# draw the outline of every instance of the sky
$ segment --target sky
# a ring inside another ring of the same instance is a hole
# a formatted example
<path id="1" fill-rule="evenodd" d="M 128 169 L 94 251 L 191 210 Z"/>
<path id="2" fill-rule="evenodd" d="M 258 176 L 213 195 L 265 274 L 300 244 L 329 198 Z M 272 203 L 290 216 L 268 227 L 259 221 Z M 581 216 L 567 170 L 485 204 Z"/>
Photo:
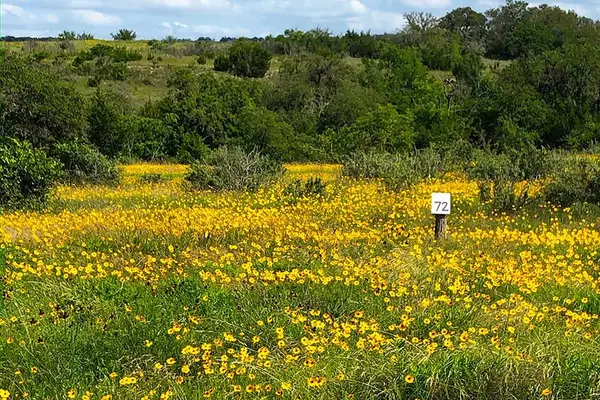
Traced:
<path id="1" fill-rule="evenodd" d="M 110 34 L 124 28 L 136 30 L 139 39 L 158 39 L 171 35 L 181 38 L 211 37 L 217 39 L 226 37 L 278 35 L 288 28 L 306 30 L 318 27 L 326 28 L 335 33 L 342 33 L 349 29 L 369 31 L 377 33 L 398 31 L 405 25 L 404 13 L 414 11 L 428 12 L 440 17 L 455 7 L 469 6 L 481 12 L 502 4 L 501 0 L 475 0 L 470 2 L 465 0 L 0 0 L 0 21 L 1 35 L 42 37 L 55 36 L 65 30 L 92 33 L 97 38 L 110 38 Z M 576 2 L 561 1 L 549 3 L 594 19 L 600 17 L 600 0 L 580 0 Z"/>

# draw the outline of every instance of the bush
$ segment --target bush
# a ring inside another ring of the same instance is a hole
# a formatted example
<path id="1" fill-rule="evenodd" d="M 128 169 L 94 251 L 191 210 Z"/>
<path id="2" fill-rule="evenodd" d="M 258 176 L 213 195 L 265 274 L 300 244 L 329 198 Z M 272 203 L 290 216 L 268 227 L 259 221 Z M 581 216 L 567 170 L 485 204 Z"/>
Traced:
<path id="1" fill-rule="evenodd" d="M 0 207 L 15 208 L 37 208 L 46 202 L 54 182 L 61 175 L 60 164 L 46 156 L 45 152 L 33 148 L 29 143 L 5 138 L 0 143 Z"/>
<path id="2" fill-rule="evenodd" d="M 433 150 L 429 149 L 425 150 L 417 151 L 412 154 L 394 154 L 360 153 L 354 156 L 348 158 L 344 164 L 343 175 L 353 178 L 366 179 L 376 178 L 383 180 L 388 188 L 396 190 L 405 188 L 415 184 L 424 179 L 440 177 L 445 171 L 445 166 L 443 160 L 439 154 Z"/>
<path id="3" fill-rule="evenodd" d="M 116 184 L 119 180 L 119 173 L 115 163 L 102 154 L 94 147 L 87 144 L 72 142 L 57 145 L 53 150 L 52 155 L 64 165 L 64 174 L 63 178 L 64 182 L 71 184 L 80 184 L 84 183 L 95 184 Z"/>
<path id="4" fill-rule="evenodd" d="M 291 197 L 296 198 L 308 197 L 315 196 L 323 196 L 326 192 L 326 184 L 318 177 L 311 177 L 305 182 L 298 179 L 288 185 L 284 190 L 284 194 Z"/>
<path id="5" fill-rule="evenodd" d="M 221 148 L 212 153 L 203 160 L 193 163 L 190 173 L 185 177 L 194 188 L 205 189 L 235 191 L 255 191 L 262 185 L 271 183 L 280 177 L 283 172 L 282 164 L 255 151 L 247 153 L 238 148 L 231 149 Z"/>
<path id="6" fill-rule="evenodd" d="M 221 55 L 216 58 L 214 64 L 215 71 L 229 72 L 237 76 L 243 77 L 260 78 L 264 77 L 270 66 L 271 55 L 267 49 L 260 43 L 247 40 L 237 40 L 229 49 L 227 55 Z"/>
<path id="7" fill-rule="evenodd" d="M 113 38 L 113 40 L 118 40 L 129 41 L 134 40 L 138 37 L 135 31 L 127 29 L 120 29 L 117 33 L 113 34 L 112 32 L 111 35 Z"/>
<path id="8" fill-rule="evenodd" d="M 166 179 L 162 174 L 152 173 L 147 173 L 149 174 L 144 174 L 140 176 L 139 180 L 143 183 L 159 183 L 165 181 Z"/>
<path id="9" fill-rule="evenodd" d="M 214 70 L 220 72 L 226 72 L 230 71 L 231 67 L 231 63 L 228 55 L 221 54 L 216 57 L 214 61 Z"/>
<path id="10" fill-rule="evenodd" d="M 591 203 L 600 204 L 600 164 L 595 159 L 589 158 L 573 158 L 564 163 L 561 169 L 557 171 L 552 181 L 544 187 L 544 192 L 546 199 L 553 203 L 565 206 L 569 206 L 578 203 Z"/>
<path id="11" fill-rule="evenodd" d="M 69 84 L 55 71 L 36 65 L 30 65 L 12 54 L 0 54 L 0 127 L 2 135 L 29 142 L 35 147 L 49 148 L 54 143 L 74 140 L 83 137 L 86 129 L 86 112 L 86 100 L 73 85 Z"/>
<path id="12" fill-rule="evenodd" d="M 467 168 L 467 173 L 471 179 L 478 179 L 479 194 L 481 202 L 490 202 L 493 209 L 501 211 L 515 210 L 529 202 L 530 198 L 527 184 L 522 190 L 516 190 L 518 181 L 537 179 L 550 175 L 552 168 L 550 162 L 551 158 L 548 153 L 543 150 L 532 149 L 527 151 L 512 151 L 502 154 L 496 154 L 489 151 L 476 151 L 472 161 Z"/>

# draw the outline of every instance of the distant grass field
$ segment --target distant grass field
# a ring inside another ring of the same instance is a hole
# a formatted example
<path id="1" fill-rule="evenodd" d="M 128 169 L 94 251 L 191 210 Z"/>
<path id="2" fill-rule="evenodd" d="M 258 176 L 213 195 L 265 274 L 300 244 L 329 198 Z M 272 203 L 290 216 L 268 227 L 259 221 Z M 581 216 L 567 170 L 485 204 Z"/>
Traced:
<path id="1" fill-rule="evenodd" d="M 343 399 L 593 399 L 600 383 L 599 308 L 600 279 L 598 218 L 581 210 L 562 209 L 547 205 L 498 215 L 478 199 L 477 184 L 455 174 L 394 193 L 378 181 L 350 181 L 340 176 L 340 165 L 289 165 L 284 181 L 255 193 L 191 192 L 182 182 L 188 166 L 140 164 L 122 166 L 123 180 L 119 186 L 58 187 L 46 212 L 19 212 L 0 215 L 0 260 L 4 290 L 0 302 L 0 399 L 234 399 L 238 398 Z M 453 194 L 453 211 L 449 218 L 449 240 L 434 243 L 429 203 L 433 191 L 447 191 Z M 325 195 L 297 199 L 283 193 L 287 182 L 317 176 L 328 183 Z M 143 183 L 146 174 L 159 174 L 164 178 L 156 183 Z"/>

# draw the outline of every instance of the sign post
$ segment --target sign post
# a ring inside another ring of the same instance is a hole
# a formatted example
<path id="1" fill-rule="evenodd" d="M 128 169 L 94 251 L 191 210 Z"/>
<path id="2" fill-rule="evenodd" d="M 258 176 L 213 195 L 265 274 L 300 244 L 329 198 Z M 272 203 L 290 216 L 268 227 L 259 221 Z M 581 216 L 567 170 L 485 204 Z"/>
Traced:
<path id="1" fill-rule="evenodd" d="M 451 211 L 451 193 L 432 193 L 431 209 L 431 213 L 435 215 L 435 223 L 434 234 L 435 240 L 441 240 L 446 239 L 447 217 Z"/>

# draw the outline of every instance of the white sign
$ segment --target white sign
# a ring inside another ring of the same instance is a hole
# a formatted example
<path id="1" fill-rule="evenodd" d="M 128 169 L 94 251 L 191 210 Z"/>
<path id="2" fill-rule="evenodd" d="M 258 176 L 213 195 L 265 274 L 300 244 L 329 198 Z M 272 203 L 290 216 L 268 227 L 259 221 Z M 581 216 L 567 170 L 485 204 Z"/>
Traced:
<path id="1" fill-rule="evenodd" d="M 431 213 L 434 214 L 447 215 L 451 213 L 451 193 L 432 193 L 431 209 Z"/>

